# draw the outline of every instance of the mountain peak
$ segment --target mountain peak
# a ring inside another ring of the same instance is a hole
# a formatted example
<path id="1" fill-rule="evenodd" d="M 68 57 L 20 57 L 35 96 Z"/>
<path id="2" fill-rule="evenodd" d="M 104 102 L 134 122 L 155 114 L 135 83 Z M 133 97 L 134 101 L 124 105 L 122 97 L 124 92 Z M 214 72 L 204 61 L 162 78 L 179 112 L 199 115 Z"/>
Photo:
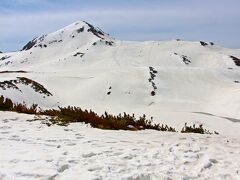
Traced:
<path id="1" fill-rule="evenodd" d="M 66 27 L 64 28 L 67 29 L 69 28 L 70 30 L 77 31 L 78 33 L 86 31 L 87 32 L 89 32 L 102 39 L 104 39 L 105 36 L 109 36 L 110 35 L 106 33 L 101 30 L 100 28 L 96 27 L 89 23 L 85 21 L 77 21 L 73 23 Z"/>
<path id="2" fill-rule="evenodd" d="M 64 43 L 70 43 L 77 40 L 78 38 L 78 42 L 86 42 L 84 43 L 100 40 L 106 40 L 113 39 L 107 33 L 103 32 L 100 28 L 96 27 L 85 21 L 77 21 L 57 31 L 36 38 L 28 42 L 22 49 L 23 50 L 28 50 L 33 48 L 34 47 L 46 48 L 47 46 L 57 42 L 60 43 L 64 41 L 66 42 Z"/>

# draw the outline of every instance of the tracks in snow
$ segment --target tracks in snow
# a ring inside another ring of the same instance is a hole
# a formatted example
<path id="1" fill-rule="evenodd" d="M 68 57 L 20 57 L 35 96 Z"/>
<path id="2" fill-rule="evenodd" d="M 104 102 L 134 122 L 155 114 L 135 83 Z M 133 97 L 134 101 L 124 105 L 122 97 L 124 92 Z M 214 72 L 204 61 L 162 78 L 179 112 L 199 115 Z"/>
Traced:
<path id="1" fill-rule="evenodd" d="M 6 113 L 0 112 L 0 132 L 1 136 L 0 141 L 1 148 L 0 165 L 0 179 L 7 179 L 15 178 L 30 179 L 36 178 L 51 179 L 74 179 L 77 177 L 81 179 L 130 179 L 173 178 L 181 179 L 188 178 L 206 179 L 211 178 L 220 178 L 224 177 L 230 179 L 240 177 L 239 171 L 240 165 L 240 156 L 239 152 L 240 144 L 239 140 L 235 140 L 222 136 L 215 136 L 191 134 L 168 133 L 153 131 L 140 131 L 136 132 L 122 131 L 106 131 L 97 129 L 89 128 L 79 123 L 65 127 L 55 126 L 47 127 L 39 122 L 26 122 L 27 118 L 32 120 L 33 116 L 21 115 L 14 113 Z"/>

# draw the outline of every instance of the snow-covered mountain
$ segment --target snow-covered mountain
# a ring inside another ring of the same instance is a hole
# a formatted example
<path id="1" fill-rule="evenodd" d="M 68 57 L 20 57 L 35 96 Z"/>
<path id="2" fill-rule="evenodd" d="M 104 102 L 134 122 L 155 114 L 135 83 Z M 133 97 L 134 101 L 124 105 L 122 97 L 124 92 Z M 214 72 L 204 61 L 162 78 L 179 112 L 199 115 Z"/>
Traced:
<path id="1" fill-rule="evenodd" d="M 158 121 L 181 126 L 187 121 L 200 122 L 205 124 L 210 128 L 221 120 L 227 123 L 240 122 L 240 74 L 240 50 L 223 48 L 211 42 L 191 42 L 178 39 L 169 41 L 128 42 L 117 40 L 98 28 L 93 26 L 86 22 L 79 21 L 52 33 L 38 37 L 27 43 L 20 52 L 0 53 L 0 94 L 9 97 L 17 102 L 36 103 L 45 109 L 59 106 L 74 105 L 93 110 L 101 113 L 105 110 L 112 113 L 126 112 L 140 114 L 144 113 Z"/>

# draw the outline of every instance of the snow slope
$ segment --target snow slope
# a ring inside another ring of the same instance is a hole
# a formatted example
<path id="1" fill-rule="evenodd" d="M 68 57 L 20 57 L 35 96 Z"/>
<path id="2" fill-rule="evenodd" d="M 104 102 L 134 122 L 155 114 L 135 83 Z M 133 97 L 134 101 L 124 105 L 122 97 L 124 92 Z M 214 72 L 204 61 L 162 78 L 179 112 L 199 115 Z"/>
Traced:
<path id="1" fill-rule="evenodd" d="M 239 138 L 230 138 L 223 135 L 211 135 L 185 134 L 153 131 L 149 130 L 141 131 L 115 131 L 94 129 L 80 123 L 73 124 L 67 127 L 55 126 L 48 127 L 40 121 L 32 121 L 34 116 L 12 113 L 0 112 L 0 173 L 0 179 L 22 179 L 26 180 L 35 179 L 82 179 L 87 180 L 100 179 L 113 180 L 117 179 L 128 180 L 147 180 L 176 179 L 231 179 L 236 180 L 240 178 L 240 142 Z"/>
<path id="2" fill-rule="evenodd" d="M 240 50 L 220 47 L 211 42 L 193 42 L 178 40 L 152 42 L 128 42 L 117 40 L 95 27 L 85 22 L 79 21 L 55 32 L 36 38 L 23 47 L 22 51 L 0 54 L 0 71 L 26 71 L 26 73 L 11 72 L 0 73 L 0 84 L 6 87 L 9 81 L 15 80 L 19 77 L 25 77 L 44 86 L 52 95 L 47 95 L 43 93 L 36 92 L 34 88 L 28 85 L 20 83 L 15 85 L 20 89 L 9 88 L 0 88 L 0 93 L 18 102 L 25 102 L 29 104 L 36 103 L 45 108 L 50 108 L 60 106 L 74 105 L 93 110 L 99 113 L 106 111 L 116 114 L 123 112 L 134 113 L 138 115 L 145 113 L 149 116 L 154 116 L 155 121 L 165 122 L 179 126 L 183 126 L 185 122 L 203 122 L 208 126 L 216 122 L 215 117 L 221 117 L 221 123 L 225 124 L 230 122 L 234 124 L 240 123 L 240 70 Z M 212 122 L 203 120 L 206 116 Z M 203 119 L 198 119 L 202 113 Z"/>

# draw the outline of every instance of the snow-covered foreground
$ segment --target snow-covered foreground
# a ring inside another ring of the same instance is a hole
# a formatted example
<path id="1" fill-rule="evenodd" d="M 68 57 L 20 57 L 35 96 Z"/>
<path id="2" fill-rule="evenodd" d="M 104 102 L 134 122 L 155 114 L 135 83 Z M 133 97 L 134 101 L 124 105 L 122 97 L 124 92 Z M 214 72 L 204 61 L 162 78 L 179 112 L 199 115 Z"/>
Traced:
<path id="1" fill-rule="evenodd" d="M 55 126 L 47 126 L 38 121 L 26 121 L 33 120 L 34 116 L 27 115 L 8 112 L 0 112 L 0 179 L 82 179 L 86 180 L 91 179 L 135 179 L 139 180 L 158 179 L 240 179 L 240 141 L 239 136 L 211 135 L 186 134 L 152 131 L 148 130 L 135 132 L 127 131 L 113 131 L 101 130 L 88 127 L 80 123 L 72 124 L 67 127 Z"/>

